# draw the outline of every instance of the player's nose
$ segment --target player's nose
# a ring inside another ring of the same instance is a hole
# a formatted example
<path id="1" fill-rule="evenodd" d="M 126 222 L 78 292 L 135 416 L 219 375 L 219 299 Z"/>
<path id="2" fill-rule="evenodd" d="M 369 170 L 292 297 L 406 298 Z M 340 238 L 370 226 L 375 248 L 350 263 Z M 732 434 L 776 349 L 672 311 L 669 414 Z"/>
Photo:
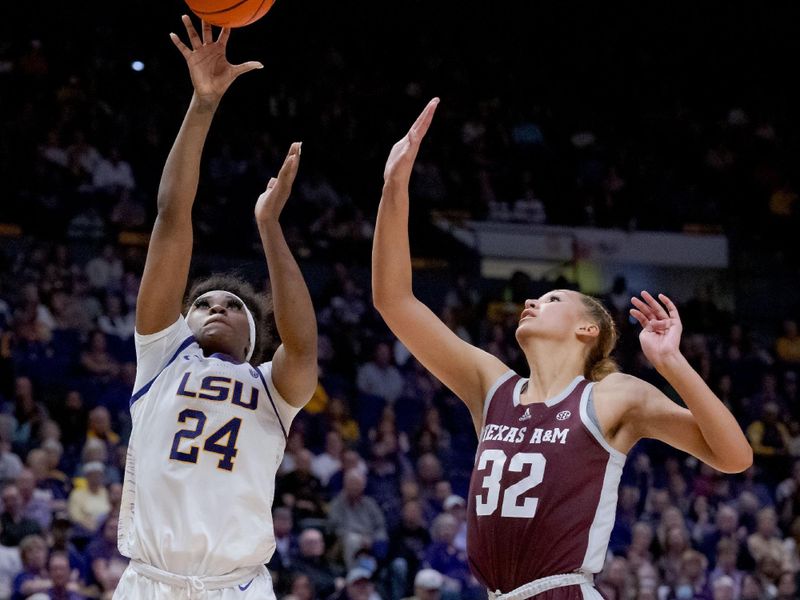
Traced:
<path id="1" fill-rule="evenodd" d="M 525 308 L 535 308 L 538 303 L 538 300 L 534 299 L 527 299 L 525 302 Z"/>

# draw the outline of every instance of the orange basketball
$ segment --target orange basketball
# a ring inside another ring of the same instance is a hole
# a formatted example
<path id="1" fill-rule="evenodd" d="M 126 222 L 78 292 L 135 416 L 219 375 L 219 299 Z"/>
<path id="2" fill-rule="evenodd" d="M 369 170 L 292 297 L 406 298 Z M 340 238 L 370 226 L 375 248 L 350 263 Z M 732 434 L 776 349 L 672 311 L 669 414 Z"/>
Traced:
<path id="1" fill-rule="evenodd" d="M 216 26 L 232 28 L 245 26 L 251 24 L 265 15 L 273 5 L 275 0 L 185 0 L 192 12 L 203 20 Z"/>

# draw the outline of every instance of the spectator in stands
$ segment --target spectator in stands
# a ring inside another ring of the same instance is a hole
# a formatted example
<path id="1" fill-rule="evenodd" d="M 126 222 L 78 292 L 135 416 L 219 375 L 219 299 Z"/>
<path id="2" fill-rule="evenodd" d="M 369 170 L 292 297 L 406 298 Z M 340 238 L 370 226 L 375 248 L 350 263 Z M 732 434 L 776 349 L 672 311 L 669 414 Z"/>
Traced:
<path id="1" fill-rule="evenodd" d="M 91 572 L 92 580 L 98 584 L 103 591 L 113 591 L 119 576 L 129 563 L 129 559 L 120 554 L 117 545 L 118 514 L 111 513 L 106 519 L 86 548 L 85 552 L 86 562 Z"/>
<path id="2" fill-rule="evenodd" d="M 22 513 L 24 517 L 37 522 L 43 531 L 47 531 L 52 521 L 53 506 L 52 501 L 52 494 L 48 491 L 36 488 L 37 480 L 32 470 L 25 468 L 16 479 L 16 486 L 19 491 L 22 507 Z"/>
<path id="3" fill-rule="evenodd" d="M 283 597 L 283 600 L 315 600 L 317 597 L 316 591 L 311 580 L 306 574 L 297 572 L 293 574 L 289 583 L 289 595 Z"/>
<path id="4" fill-rule="evenodd" d="M 422 569 L 416 575 L 414 579 L 414 595 L 406 598 L 403 600 L 439 600 L 442 596 L 441 592 L 444 582 L 443 576 L 437 571 L 433 569 Z"/>
<path id="5" fill-rule="evenodd" d="M 100 255 L 90 260 L 86 265 L 85 271 L 88 282 L 92 290 L 99 293 L 115 292 L 121 289 L 121 285 L 124 269 L 121 259 L 117 255 L 117 251 L 114 245 L 110 244 L 104 245 Z"/>
<path id="6" fill-rule="evenodd" d="M 48 571 L 49 579 L 51 584 L 48 590 L 48 595 L 51 600 L 85 600 L 85 597 L 76 591 L 77 584 L 71 581 L 71 573 L 68 555 L 62 552 L 56 551 L 51 554 L 48 561 Z"/>
<path id="7" fill-rule="evenodd" d="M 777 340 L 775 346 L 776 357 L 788 366 L 800 366 L 800 334 L 798 334 L 798 326 L 796 321 L 792 320 L 786 320 L 783 324 L 783 330 L 781 335 Z"/>
<path id="8" fill-rule="evenodd" d="M 325 447 L 324 451 L 312 459 L 312 463 L 311 470 L 314 476 L 319 480 L 323 487 L 327 486 L 332 476 L 342 468 L 342 454 L 344 450 L 344 445 L 341 434 L 335 430 L 331 430 L 326 433 L 325 440 Z"/>
<path id="9" fill-rule="evenodd" d="M 379 342 L 374 349 L 373 359 L 359 367 L 357 377 L 357 387 L 361 393 L 382 398 L 387 402 L 392 403 L 401 396 L 404 386 L 404 380 L 398 369 L 393 363 L 390 344 L 384 342 Z"/>
<path id="10" fill-rule="evenodd" d="M 345 473 L 343 491 L 333 499 L 329 507 L 328 522 L 329 529 L 336 534 L 342 544 L 345 564 L 351 566 L 356 551 L 363 547 L 376 547 L 376 554 L 382 556 L 386 553 L 388 539 L 384 516 L 375 500 L 364 494 L 367 481 L 366 477 L 356 469 L 350 469 Z"/>
<path id="11" fill-rule="evenodd" d="M 51 584 L 47 570 L 48 549 L 44 538 L 39 535 L 34 534 L 27 536 L 20 541 L 19 546 L 23 570 L 16 575 L 13 584 L 12 600 L 22 600 L 35 593 L 47 591 Z"/>
<path id="12" fill-rule="evenodd" d="M 721 578 L 727 578 L 732 583 L 736 597 L 740 592 L 744 576 L 744 572 L 737 568 L 737 562 L 739 551 L 739 547 L 735 540 L 728 538 L 722 538 L 718 543 L 715 551 L 716 565 L 709 575 L 710 581 L 714 582 Z"/>
<path id="13" fill-rule="evenodd" d="M 81 355 L 81 365 L 88 375 L 104 383 L 117 376 L 120 370 L 120 365 L 109 352 L 107 342 L 106 334 L 99 330 L 96 330 L 90 333 L 88 342 L 86 348 Z"/>
<path id="14" fill-rule="evenodd" d="M 23 538 L 42 533 L 42 528 L 38 522 L 25 516 L 22 497 L 16 485 L 10 483 L 2 491 L 2 500 L 4 509 L 0 519 L 2 534 L 0 538 L 0 544 L 7 546 L 17 546 Z"/>
<path id="15" fill-rule="evenodd" d="M 324 518 L 322 487 L 319 481 L 311 472 L 313 454 L 308 449 L 300 449 L 295 456 L 295 468 L 290 472 L 277 478 L 276 483 L 276 496 L 282 504 L 292 510 L 294 520 L 300 522 L 305 519 L 317 519 Z"/>
<path id="16" fill-rule="evenodd" d="M 276 547 L 275 551 L 267 565 L 269 570 L 279 575 L 282 579 L 290 572 L 293 559 L 298 553 L 298 537 L 293 533 L 294 523 L 292 516 L 292 511 L 287 507 L 279 507 L 274 507 L 272 516 L 274 535 Z"/>
<path id="17" fill-rule="evenodd" d="M 789 431 L 785 424 L 779 421 L 780 415 L 779 406 L 772 401 L 763 406 L 761 418 L 753 422 L 747 429 L 747 436 L 753 448 L 755 465 L 761 469 L 766 480 L 773 485 L 777 484 L 788 470 L 788 461 L 790 440 Z"/>
<path id="18" fill-rule="evenodd" d="M 436 518 L 431 526 L 432 544 L 427 548 L 424 561 L 425 565 L 441 573 L 445 578 L 445 589 L 462 592 L 463 596 L 467 596 L 472 588 L 479 587 L 471 574 L 468 566 L 466 552 L 457 550 L 453 543 L 457 533 L 458 523 L 452 515 L 444 513 Z"/>
<path id="19" fill-rule="evenodd" d="M 11 595 L 13 581 L 16 576 L 23 568 L 18 547 L 10 547 L 0 544 L 0 599 L 4 600 L 8 600 Z M 2 539 L 2 523 L 0 520 L 0 539 Z"/>
<path id="20" fill-rule="evenodd" d="M 105 486 L 105 469 L 103 463 L 92 461 L 83 465 L 82 474 L 86 480 L 86 485 L 82 487 L 76 487 L 70 494 L 68 502 L 69 515 L 73 522 L 80 526 L 87 532 L 91 534 L 98 530 L 101 521 L 109 514 L 111 507 L 109 500 L 108 491 Z"/>
<path id="21" fill-rule="evenodd" d="M 331 563 L 325 556 L 326 548 L 322 533 L 318 529 L 310 528 L 300 533 L 299 540 L 299 554 L 291 566 L 293 570 L 304 574 L 310 579 L 319 598 L 326 598 L 332 594 L 341 587 L 343 571 L 336 565 Z"/>

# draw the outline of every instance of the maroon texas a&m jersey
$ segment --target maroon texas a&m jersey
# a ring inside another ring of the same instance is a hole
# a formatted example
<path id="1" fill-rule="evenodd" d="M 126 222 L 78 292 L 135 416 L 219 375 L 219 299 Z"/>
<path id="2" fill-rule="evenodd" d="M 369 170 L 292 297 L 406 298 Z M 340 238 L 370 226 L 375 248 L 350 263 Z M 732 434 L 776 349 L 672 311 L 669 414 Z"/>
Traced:
<path id="1" fill-rule="evenodd" d="M 520 404 L 520 394 L 528 381 L 509 371 L 497 381 L 487 395 L 475 465 L 471 479 L 468 506 L 467 551 L 472 573 L 491 591 L 508 592 L 537 578 L 573 572 L 597 573 L 602 569 L 616 510 L 617 491 L 625 456 L 607 443 L 599 429 L 591 400 L 592 383 L 579 376 L 560 394 L 544 402 L 525 405 Z"/>

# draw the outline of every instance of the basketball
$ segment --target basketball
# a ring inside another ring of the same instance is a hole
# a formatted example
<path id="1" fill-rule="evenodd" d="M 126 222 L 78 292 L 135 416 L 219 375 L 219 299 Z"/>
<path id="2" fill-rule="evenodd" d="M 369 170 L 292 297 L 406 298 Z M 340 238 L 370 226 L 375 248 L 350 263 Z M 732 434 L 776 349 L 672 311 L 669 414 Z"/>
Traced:
<path id="1" fill-rule="evenodd" d="M 185 0 L 192 12 L 203 20 L 213 25 L 230 28 L 241 27 L 251 24 L 265 15 L 273 5 L 275 0 Z"/>

